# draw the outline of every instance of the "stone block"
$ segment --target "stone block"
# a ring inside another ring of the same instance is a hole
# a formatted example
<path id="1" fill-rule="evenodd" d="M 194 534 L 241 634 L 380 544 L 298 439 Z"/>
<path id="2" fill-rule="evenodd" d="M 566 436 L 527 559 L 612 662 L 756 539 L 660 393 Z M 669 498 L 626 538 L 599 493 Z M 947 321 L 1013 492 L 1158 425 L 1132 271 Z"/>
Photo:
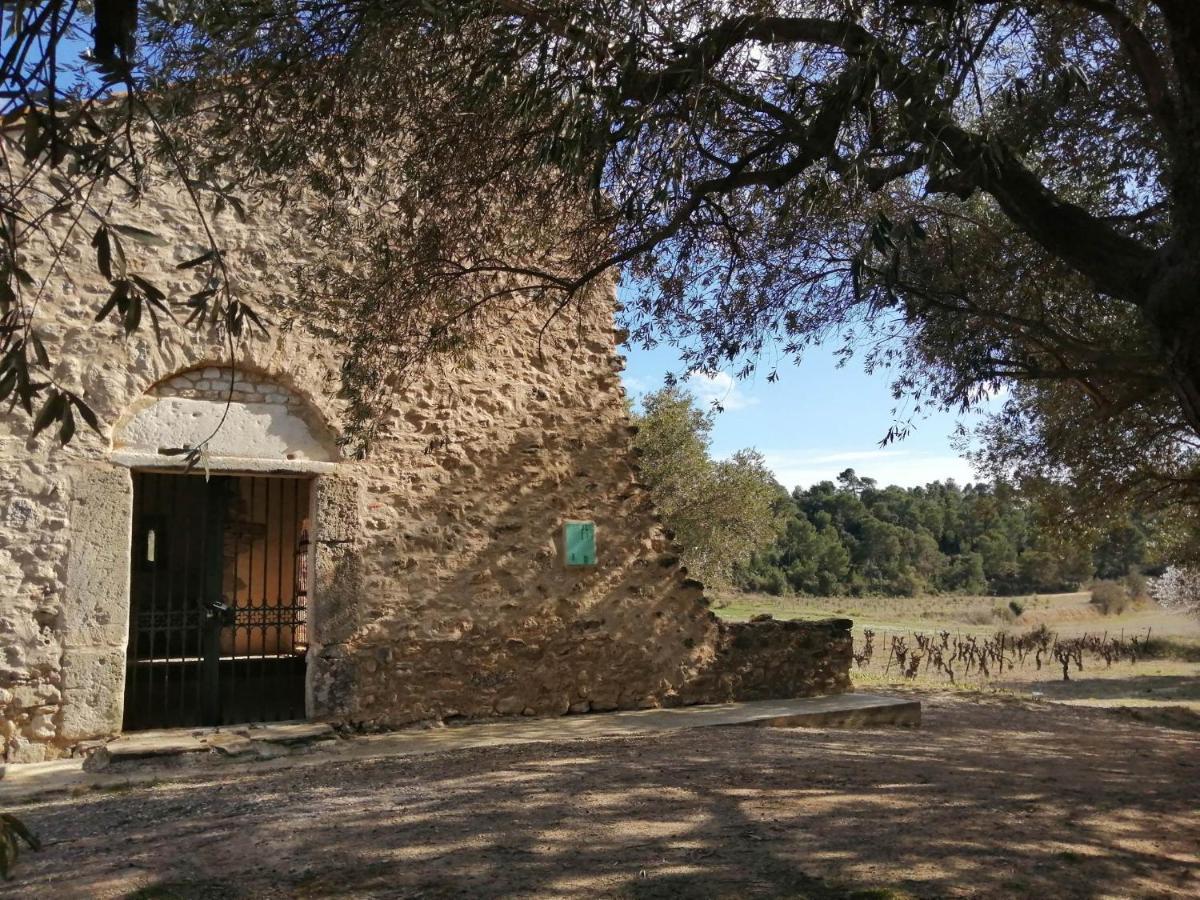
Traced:
<path id="1" fill-rule="evenodd" d="M 50 705 L 56 705 L 61 698 L 61 693 L 55 686 L 48 684 L 21 684 L 13 687 L 8 701 L 20 708 L 27 709 Z"/>
<path id="2" fill-rule="evenodd" d="M 315 485 L 315 516 L 314 539 L 319 543 L 352 543 L 360 538 L 362 531 L 362 486 L 359 480 L 351 476 L 335 475 L 325 475 L 318 478 Z"/>
<path id="3" fill-rule="evenodd" d="M 62 674 L 62 714 L 59 736 L 60 740 L 72 742 L 118 734 L 121 727 L 123 711 L 123 697 L 125 674 L 125 649 L 93 649 L 71 648 L 64 651 Z"/>
<path id="4" fill-rule="evenodd" d="M 83 766 L 84 770 L 90 772 L 102 771 L 123 763 L 136 763 L 147 760 L 159 760 L 180 757 L 184 755 L 210 752 L 210 747 L 202 740 L 194 735 L 177 731 L 140 734 L 122 737 L 107 743 L 89 755 Z"/>
<path id="5" fill-rule="evenodd" d="M 339 544 L 317 544 L 313 547 L 310 606 L 310 626 L 313 641 L 319 645 L 338 643 L 347 640 L 357 631 L 360 621 L 367 611 L 363 607 L 364 597 L 362 563 L 360 555 L 352 546 Z"/>
<path id="6" fill-rule="evenodd" d="M 497 700 L 494 707 L 497 714 L 502 715 L 515 715 L 521 713 L 526 707 L 525 698 L 518 696 L 507 696 Z"/>
<path id="7" fill-rule="evenodd" d="M 352 665 L 342 644 L 322 646 L 316 653 L 310 649 L 306 677 L 306 693 L 308 700 L 308 712 L 312 718 L 345 721 L 353 715 L 355 699 L 355 680 Z"/>
<path id="8" fill-rule="evenodd" d="M 202 740 L 205 745 L 215 750 L 223 756 L 235 757 L 253 753 L 254 749 L 254 743 L 251 739 L 240 734 L 221 732 L 203 736 Z"/>
<path id="9" fill-rule="evenodd" d="M 228 406 L 224 399 L 196 399 L 168 396 L 139 408 L 121 424 L 114 435 L 114 448 L 156 455 L 162 447 L 196 446 L 207 439 L 210 453 L 215 457 L 272 461 L 299 459 L 323 462 L 336 460 L 336 449 L 329 445 L 328 435 L 313 430 L 302 418 L 292 414 L 286 405 L 249 402 L 257 397 L 237 387 Z"/>
<path id="10" fill-rule="evenodd" d="M 16 736 L 9 741 L 5 757 L 5 761 L 12 764 L 31 763 L 39 763 L 45 761 L 48 756 L 48 748 L 46 744 L 32 741 L 20 736 Z"/>
<path id="11" fill-rule="evenodd" d="M 70 536 L 63 601 L 61 634 L 66 647 L 123 647 L 127 639 L 132 515 L 132 480 L 128 469 L 106 464 L 78 467 L 71 479 Z"/>
<path id="12" fill-rule="evenodd" d="M 334 734 L 331 725 L 321 723 L 295 722 L 297 723 L 280 723 L 267 725 L 260 728 L 253 728 L 246 731 L 245 735 L 255 741 L 284 744 L 302 744 L 329 737 Z"/>

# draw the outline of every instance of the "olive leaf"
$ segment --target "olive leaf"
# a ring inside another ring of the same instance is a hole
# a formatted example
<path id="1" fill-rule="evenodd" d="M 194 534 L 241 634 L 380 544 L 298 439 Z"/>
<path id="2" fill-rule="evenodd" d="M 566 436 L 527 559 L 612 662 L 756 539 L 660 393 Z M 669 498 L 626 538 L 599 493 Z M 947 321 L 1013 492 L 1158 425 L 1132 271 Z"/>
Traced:
<path id="1" fill-rule="evenodd" d="M 37 836 L 17 817 L 7 813 L 0 813 L 0 878 L 7 880 L 11 878 L 11 871 L 18 859 L 21 842 L 36 852 L 41 849 L 41 843 Z"/>

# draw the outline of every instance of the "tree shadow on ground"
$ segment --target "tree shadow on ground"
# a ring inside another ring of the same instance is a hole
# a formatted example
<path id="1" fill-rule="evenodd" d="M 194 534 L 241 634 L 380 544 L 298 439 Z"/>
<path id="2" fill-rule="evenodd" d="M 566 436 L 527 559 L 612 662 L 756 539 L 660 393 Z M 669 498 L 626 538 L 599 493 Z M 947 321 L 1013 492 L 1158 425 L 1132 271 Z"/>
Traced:
<path id="1" fill-rule="evenodd" d="M 1031 687 L 1043 693 L 1047 699 L 1060 700 L 1095 699 L 1099 700 L 1140 699 L 1167 701 L 1200 701 L 1200 681 L 1196 677 L 1155 675 L 1133 675 L 1126 677 L 1074 677 L 1069 681 L 1053 681 L 1021 685 L 1027 689 Z"/>
<path id="2" fill-rule="evenodd" d="M 1200 888 L 1199 821 L 1194 799 L 1200 736 L 1122 721 L 1099 711 L 932 697 L 922 730 L 867 731 L 713 728 L 642 737 L 460 751 L 417 758 L 348 762 L 223 777 L 216 772 L 150 789 L 39 804 L 25 813 L 49 844 L 43 853 L 23 859 L 13 897 L 118 897 L 173 884 L 211 891 L 181 897 L 814 897 L 845 897 L 867 888 L 904 890 L 918 896 L 1188 896 Z"/>

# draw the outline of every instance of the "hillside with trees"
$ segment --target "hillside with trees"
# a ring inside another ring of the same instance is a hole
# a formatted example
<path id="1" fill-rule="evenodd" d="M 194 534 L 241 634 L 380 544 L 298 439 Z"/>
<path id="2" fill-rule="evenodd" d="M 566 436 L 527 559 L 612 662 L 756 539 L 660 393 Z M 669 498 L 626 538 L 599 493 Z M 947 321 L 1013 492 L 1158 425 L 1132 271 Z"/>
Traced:
<path id="1" fill-rule="evenodd" d="M 641 472 L 692 573 L 707 583 L 775 594 L 910 596 L 941 592 L 1008 595 L 1075 590 L 1094 579 L 1116 579 L 1162 569 L 1163 529 L 1137 513 L 1117 512 L 1100 526 L 1064 520 L 1062 510 L 1047 500 L 1054 495 L 1047 487 L 1031 493 L 1001 482 L 958 485 L 952 479 L 915 487 L 884 486 L 847 468 L 836 479 L 790 492 L 776 482 L 757 450 L 741 450 L 725 460 L 712 459 L 709 450 L 714 413 L 700 408 L 691 394 L 673 385 L 643 397 L 636 446 L 641 458 Z"/>
<path id="2" fill-rule="evenodd" d="M 914 595 L 933 592 L 986 593 L 1004 595 L 1074 590 L 1091 580 L 1120 578 L 1155 566 L 1156 529 L 1138 517 L 1126 517 L 1100 532 L 1084 529 L 1067 538 L 1049 519 L 1049 512 L 1029 496 L 1004 483 L 958 485 L 952 480 L 935 482 L 919 487 L 882 486 L 848 468 L 833 481 L 786 493 L 781 490 L 776 504 L 784 524 L 777 540 L 738 569 L 736 583 L 743 588 L 771 593 Z"/>

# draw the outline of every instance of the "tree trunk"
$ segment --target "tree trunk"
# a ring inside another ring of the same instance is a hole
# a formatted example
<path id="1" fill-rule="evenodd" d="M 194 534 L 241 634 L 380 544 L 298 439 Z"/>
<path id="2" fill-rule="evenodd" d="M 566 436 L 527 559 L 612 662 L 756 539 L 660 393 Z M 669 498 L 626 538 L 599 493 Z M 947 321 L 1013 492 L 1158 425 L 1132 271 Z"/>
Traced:
<path id="1" fill-rule="evenodd" d="M 1184 246 L 1184 242 L 1174 241 L 1164 249 L 1158 275 L 1151 283 L 1143 311 L 1162 353 L 1169 383 L 1179 403 L 1182 415 L 1195 434 L 1200 435 L 1200 247 Z"/>

